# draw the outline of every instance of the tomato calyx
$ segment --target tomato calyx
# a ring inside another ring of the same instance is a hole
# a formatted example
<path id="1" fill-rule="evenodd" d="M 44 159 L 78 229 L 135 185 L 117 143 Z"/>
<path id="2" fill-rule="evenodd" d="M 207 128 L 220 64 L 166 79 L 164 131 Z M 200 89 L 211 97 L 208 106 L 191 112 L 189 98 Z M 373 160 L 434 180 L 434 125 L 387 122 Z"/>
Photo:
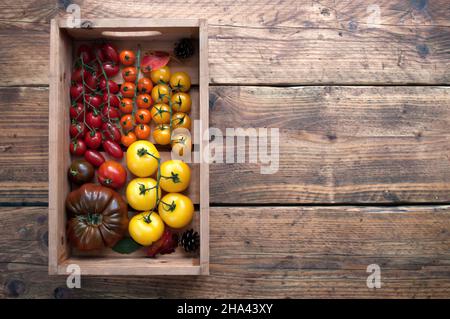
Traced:
<path id="1" fill-rule="evenodd" d="M 159 201 L 163 204 L 164 208 L 165 211 L 172 212 L 176 209 L 176 205 L 175 201 L 171 201 L 173 202 L 170 204 L 167 203 L 162 200 Z"/>
<path id="2" fill-rule="evenodd" d="M 179 174 L 172 171 L 171 174 L 171 176 L 167 176 L 161 175 L 162 178 L 166 179 L 170 179 L 174 182 L 172 183 L 180 183 L 181 181 L 180 177 L 179 179 Z"/>
<path id="3" fill-rule="evenodd" d="M 70 171 L 69 171 L 72 176 L 77 176 L 79 174 L 78 170 L 74 169 L 70 169 Z"/>
<path id="4" fill-rule="evenodd" d="M 173 89 L 178 90 L 184 89 L 183 88 L 184 86 L 180 83 L 181 81 L 182 80 L 178 80 L 178 82 L 173 88 Z"/>
<path id="5" fill-rule="evenodd" d="M 156 188 L 158 185 L 153 186 L 148 188 L 146 188 L 144 184 L 140 183 L 139 184 L 139 195 L 145 195 L 145 193 L 151 190 Z"/>
<path id="6" fill-rule="evenodd" d="M 97 226 L 101 224 L 102 224 L 102 220 L 103 218 L 101 214 L 89 213 L 85 216 L 78 216 L 77 218 L 81 221 L 85 222 L 90 225 L 93 226 Z"/>
<path id="7" fill-rule="evenodd" d="M 137 154 L 140 158 L 141 157 L 145 155 L 148 155 L 154 158 L 159 161 L 160 159 L 154 155 L 148 152 L 149 151 L 145 148 L 141 148 L 137 150 Z"/>

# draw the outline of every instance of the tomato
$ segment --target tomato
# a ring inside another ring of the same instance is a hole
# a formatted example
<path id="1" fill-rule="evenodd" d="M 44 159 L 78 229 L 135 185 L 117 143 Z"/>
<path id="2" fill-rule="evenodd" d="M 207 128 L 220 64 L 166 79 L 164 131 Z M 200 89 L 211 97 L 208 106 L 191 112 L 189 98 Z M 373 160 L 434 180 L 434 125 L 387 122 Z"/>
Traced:
<path id="1" fill-rule="evenodd" d="M 192 103 L 190 95 L 187 93 L 181 92 L 177 92 L 172 95 L 171 101 L 172 103 L 172 107 L 175 112 L 182 112 L 186 113 L 190 112 Z"/>
<path id="2" fill-rule="evenodd" d="M 119 144 L 110 140 L 104 140 L 102 143 L 102 145 L 105 151 L 111 156 L 115 158 L 120 159 L 123 157 L 123 152 L 121 149 Z"/>
<path id="3" fill-rule="evenodd" d="M 171 137 L 170 126 L 167 124 L 160 124 L 155 127 L 155 128 L 153 132 L 153 137 L 156 143 L 156 144 L 163 145 L 168 145 L 171 141 Z"/>
<path id="4" fill-rule="evenodd" d="M 122 135 L 121 139 L 121 143 L 126 147 L 128 147 L 137 140 L 137 138 L 134 132 L 131 131 L 126 134 L 127 135 Z"/>
<path id="5" fill-rule="evenodd" d="M 151 96 L 154 102 L 158 103 L 162 102 L 163 103 L 168 104 L 170 98 L 171 92 L 171 91 L 168 85 L 164 84 L 158 84 L 152 89 Z"/>
<path id="6" fill-rule="evenodd" d="M 83 85 L 79 83 L 75 84 L 70 87 L 70 96 L 72 100 L 77 101 L 81 99 L 83 95 Z"/>
<path id="7" fill-rule="evenodd" d="M 170 123 L 170 109 L 169 105 L 162 103 L 157 103 L 159 104 L 155 104 L 151 110 L 151 115 L 155 123 L 160 124 L 165 124 Z"/>
<path id="8" fill-rule="evenodd" d="M 85 154 L 84 152 L 84 157 L 86 161 L 93 165 L 93 166 L 98 167 L 105 162 L 105 158 L 104 157 L 99 151 L 95 150 L 86 150 Z"/>
<path id="9" fill-rule="evenodd" d="M 145 109 L 149 108 L 152 104 L 153 103 L 152 99 L 150 95 L 145 93 L 143 94 L 139 94 L 136 99 L 137 106 L 140 108 L 144 108 Z"/>
<path id="10" fill-rule="evenodd" d="M 151 93 L 152 87 L 153 89 L 153 84 L 151 80 L 149 78 L 145 77 L 142 78 L 138 80 L 138 92 L 141 93 Z"/>
<path id="11" fill-rule="evenodd" d="M 176 229 L 185 227 L 192 221 L 194 214 L 194 206 L 190 198 L 182 194 L 178 193 L 167 193 L 161 200 L 158 207 L 158 211 L 160 216 L 165 223 L 169 226 Z"/>
<path id="12" fill-rule="evenodd" d="M 111 80 L 106 81 L 106 79 L 102 77 L 99 82 L 99 87 L 102 92 L 107 93 L 108 87 L 107 89 L 107 85 L 109 86 L 109 90 L 110 94 L 117 94 L 119 91 L 119 86 L 115 81 Z"/>
<path id="13" fill-rule="evenodd" d="M 85 120 L 87 125 L 89 129 L 100 129 L 102 125 L 103 121 L 101 115 L 98 113 L 94 111 L 93 111 L 86 113 L 86 118 Z"/>
<path id="14" fill-rule="evenodd" d="M 125 131 L 131 130 L 134 127 L 133 118 L 131 114 L 126 114 L 122 116 L 120 120 L 120 123 L 122 127 Z"/>
<path id="15" fill-rule="evenodd" d="M 181 192 L 188 188 L 190 181 L 191 172 L 189 166 L 181 160 L 169 160 L 162 163 L 160 168 L 161 176 L 160 181 L 160 185 L 163 190 L 167 192 Z"/>
<path id="16" fill-rule="evenodd" d="M 91 47 L 85 44 L 81 44 L 83 45 L 80 45 L 77 51 L 77 57 L 80 57 L 83 61 L 85 64 L 90 62 L 94 59 L 94 55 L 93 51 Z"/>
<path id="17" fill-rule="evenodd" d="M 82 68 L 78 67 L 73 70 L 71 77 L 71 81 L 82 84 L 82 80 L 83 76 L 85 78 L 89 76 L 90 75 L 88 71 L 85 69 L 82 76 Z"/>
<path id="18" fill-rule="evenodd" d="M 157 195 L 159 199 L 161 195 L 161 188 L 158 189 L 158 196 L 157 193 L 157 188 L 156 190 L 157 183 L 155 179 L 146 177 L 148 178 L 136 178 L 130 181 L 126 189 L 126 196 L 128 204 L 134 209 L 139 211 L 143 211 L 152 210 L 155 206 L 157 202 Z"/>
<path id="19" fill-rule="evenodd" d="M 109 187 L 114 189 L 118 189 L 122 187 L 126 183 L 127 173 L 123 166 L 119 163 L 115 161 L 110 160 L 106 161 L 99 167 L 97 176 L 99 183 L 104 186 Z"/>
<path id="20" fill-rule="evenodd" d="M 177 129 L 173 131 L 173 135 L 171 140 L 172 152 L 172 153 L 177 155 L 179 156 L 183 156 L 186 154 L 190 154 L 192 147 L 192 142 L 190 134 L 186 129 Z"/>
<path id="21" fill-rule="evenodd" d="M 124 82 L 121 87 L 121 92 L 123 97 L 132 98 L 134 97 L 135 91 L 135 84 L 131 82 Z"/>
<path id="22" fill-rule="evenodd" d="M 123 68 L 122 72 L 122 76 L 125 82 L 135 82 L 137 78 L 137 71 L 136 67 L 132 66 L 124 68 Z"/>
<path id="23" fill-rule="evenodd" d="M 190 89 L 191 85 L 191 81 L 190 77 L 187 73 L 183 72 L 176 72 L 170 76 L 170 85 L 173 89 L 177 91 L 186 92 Z"/>
<path id="24" fill-rule="evenodd" d="M 106 76 L 110 78 L 114 76 L 119 73 L 119 67 L 117 64 L 110 62 L 106 62 L 102 64 L 103 68 L 104 73 L 105 71 Z M 100 74 L 104 74 L 103 73 L 100 69 Z"/>
<path id="25" fill-rule="evenodd" d="M 105 122 L 102 125 L 101 129 L 106 139 L 111 140 L 115 142 L 119 142 L 121 139 L 121 133 L 119 128 L 115 125 L 111 123 Z"/>
<path id="26" fill-rule="evenodd" d="M 86 148 L 87 150 L 86 144 L 82 139 L 78 138 L 79 139 L 72 139 L 70 143 L 70 153 L 77 156 L 81 156 L 86 152 Z"/>
<path id="27" fill-rule="evenodd" d="M 99 96 L 95 95 L 94 96 L 89 94 L 87 94 L 86 96 L 85 94 L 85 99 L 86 103 L 90 108 L 94 108 L 97 109 L 101 106 L 102 100 Z"/>
<path id="28" fill-rule="evenodd" d="M 172 119 L 172 127 L 173 129 L 178 128 L 183 128 L 190 129 L 191 127 L 191 120 L 189 116 L 185 113 L 178 112 L 178 113 L 173 114 Z"/>
<path id="29" fill-rule="evenodd" d="M 151 130 L 149 125 L 145 124 L 140 124 L 138 125 L 137 125 L 134 131 L 138 139 L 143 140 L 145 140 L 149 138 L 150 136 Z"/>
<path id="30" fill-rule="evenodd" d="M 79 121 L 83 121 L 85 112 L 84 109 L 83 103 L 79 102 L 75 103 L 72 103 L 72 104 L 69 110 L 70 118 Z"/>
<path id="31" fill-rule="evenodd" d="M 154 212 L 143 212 L 136 215 L 130 220 L 128 228 L 129 233 L 133 240 L 143 246 L 149 246 L 161 238 L 164 232 L 164 224 L 158 214 Z"/>
<path id="32" fill-rule="evenodd" d="M 81 159 L 77 159 L 72 162 L 68 170 L 68 177 L 70 181 L 76 184 L 82 184 L 90 182 L 93 178 L 95 173 L 94 168 L 90 163 L 86 161 Z"/>
<path id="33" fill-rule="evenodd" d="M 120 100 L 117 95 L 110 94 L 109 97 L 109 106 L 114 107 L 119 107 L 120 105 Z M 108 106 L 108 95 L 106 91 L 103 95 L 102 99 L 104 104 L 104 106 Z"/>
<path id="34" fill-rule="evenodd" d="M 155 173 L 158 167 L 158 163 L 160 155 L 154 144 L 148 141 L 141 140 L 135 142 L 129 146 L 126 155 L 126 160 L 127 166 L 131 173 L 139 177 L 146 177 L 150 176 Z"/>
<path id="35" fill-rule="evenodd" d="M 93 130 L 93 131 L 86 132 L 84 139 L 85 142 L 88 148 L 92 149 L 96 149 L 99 148 L 102 142 L 102 136 L 100 132 L 98 131 Z"/>
<path id="36" fill-rule="evenodd" d="M 120 61 L 123 65 L 128 66 L 130 66 L 134 64 L 135 62 L 135 55 L 133 51 L 129 50 L 122 50 L 120 53 Z"/>
<path id="37" fill-rule="evenodd" d="M 83 137 L 87 131 L 87 129 L 84 123 L 82 122 L 73 122 L 70 127 L 69 129 L 70 135 L 70 137 L 74 138 L 77 137 Z"/>
<path id="38" fill-rule="evenodd" d="M 171 74 L 170 69 L 168 66 L 165 66 L 158 69 L 151 71 L 151 72 L 150 76 L 153 83 L 156 84 L 167 84 L 169 83 Z"/>
<path id="39" fill-rule="evenodd" d="M 84 86 L 86 91 L 94 92 L 97 88 L 98 84 L 97 80 L 91 73 L 87 72 L 86 71 L 86 76 L 84 76 Z"/>
<path id="40" fill-rule="evenodd" d="M 149 110 L 145 109 L 138 109 L 135 115 L 135 117 L 136 123 L 143 124 L 148 124 L 151 120 L 151 114 Z"/>
<path id="41" fill-rule="evenodd" d="M 109 43 L 104 43 L 106 44 L 101 45 L 100 49 L 101 51 L 102 61 L 110 61 L 115 63 L 116 65 L 119 61 L 119 55 L 116 49 L 113 45 Z"/>
<path id="42" fill-rule="evenodd" d="M 121 102 L 119 106 L 119 108 L 122 113 L 128 114 L 132 113 L 133 109 L 133 100 L 129 98 L 122 98 Z"/>
<path id="43" fill-rule="evenodd" d="M 105 105 L 102 110 L 102 114 L 105 118 L 106 119 L 119 119 L 120 115 L 120 113 L 118 109 L 114 107 L 111 106 L 109 109 L 107 105 Z"/>

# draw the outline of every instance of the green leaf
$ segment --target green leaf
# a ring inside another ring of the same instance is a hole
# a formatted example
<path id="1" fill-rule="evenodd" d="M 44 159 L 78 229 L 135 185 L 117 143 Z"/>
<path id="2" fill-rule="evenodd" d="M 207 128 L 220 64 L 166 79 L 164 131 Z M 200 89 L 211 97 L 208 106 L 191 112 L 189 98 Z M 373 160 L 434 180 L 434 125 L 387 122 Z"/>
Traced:
<path id="1" fill-rule="evenodd" d="M 129 254 L 141 248 L 142 248 L 142 246 L 129 237 L 125 237 L 119 241 L 112 249 L 116 252 L 122 254 Z"/>

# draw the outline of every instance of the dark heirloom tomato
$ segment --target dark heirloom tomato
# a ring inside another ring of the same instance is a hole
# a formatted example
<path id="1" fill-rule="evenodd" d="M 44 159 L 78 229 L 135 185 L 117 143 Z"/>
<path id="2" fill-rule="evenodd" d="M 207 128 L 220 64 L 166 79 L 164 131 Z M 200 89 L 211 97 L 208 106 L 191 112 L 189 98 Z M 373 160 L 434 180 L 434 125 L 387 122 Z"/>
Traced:
<path id="1" fill-rule="evenodd" d="M 121 195 L 109 188 L 89 183 L 83 185 L 78 189 L 68 194 L 65 205 L 68 218 L 67 234 L 69 239 L 70 244 L 80 250 L 96 250 L 114 246 L 124 235 L 128 227 L 128 212 L 127 205 Z"/>
<path id="2" fill-rule="evenodd" d="M 93 179 L 94 175 L 94 168 L 91 164 L 84 160 L 78 159 L 79 160 L 74 160 L 71 164 L 68 171 L 68 176 L 70 181 L 76 184 L 82 184 L 90 182 Z"/>

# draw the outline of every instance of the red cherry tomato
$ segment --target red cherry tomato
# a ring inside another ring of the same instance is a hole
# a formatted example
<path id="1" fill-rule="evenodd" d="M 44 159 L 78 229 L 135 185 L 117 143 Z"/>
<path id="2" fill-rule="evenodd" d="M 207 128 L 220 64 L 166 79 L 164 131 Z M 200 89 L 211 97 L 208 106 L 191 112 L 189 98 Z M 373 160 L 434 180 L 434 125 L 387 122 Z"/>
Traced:
<path id="1" fill-rule="evenodd" d="M 106 152 L 111 156 L 115 158 L 120 159 L 123 157 L 123 152 L 121 149 L 119 144 L 113 141 L 109 140 L 104 140 L 102 144 L 103 147 Z"/>
<path id="2" fill-rule="evenodd" d="M 85 133 L 84 141 L 89 149 L 95 149 L 99 148 L 102 142 L 102 136 L 100 132 L 98 131 L 89 131 Z"/>
<path id="3" fill-rule="evenodd" d="M 96 95 L 92 96 L 94 95 L 87 94 L 86 96 L 85 94 L 85 99 L 87 106 L 97 109 L 101 106 L 102 102 L 102 98 Z"/>
<path id="4" fill-rule="evenodd" d="M 117 50 L 116 49 L 113 45 L 109 43 L 105 43 L 100 47 L 101 53 L 102 51 L 102 56 L 105 61 L 110 61 L 115 63 L 116 64 L 120 63 L 119 62 L 119 55 Z"/>
<path id="5" fill-rule="evenodd" d="M 98 85 L 97 80 L 91 73 L 87 72 L 85 72 L 84 80 L 84 84 L 85 90 L 89 91 L 90 92 L 94 92 L 97 88 Z"/>
<path id="6" fill-rule="evenodd" d="M 115 125 L 111 123 L 105 122 L 102 126 L 102 131 L 106 139 L 111 140 L 115 142 L 119 142 L 121 139 L 121 133 L 119 129 Z"/>
<path id="7" fill-rule="evenodd" d="M 88 63 L 92 61 L 94 58 L 94 56 L 92 48 L 90 46 L 83 44 L 78 48 L 77 53 L 77 57 L 81 57 L 84 63 Z"/>
<path id="8" fill-rule="evenodd" d="M 90 75 L 92 78 L 92 74 L 91 74 L 85 69 L 82 76 L 82 69 L 80 68 L 75 68 L 72 74 L 71 79 L 74 82 L 78 83 L 82 83 L 82 78 L 84 77 L 85 79 L 89 77 Z"/>
<path id="9" fill-rule="evenodd" d="M 81 156 L 86 152 L 87 146 L 86 148 L 86 143 L 81 139 L 77 138 L 79 139 L 72 139 L 70 143 L 70 153 L 77 156 Z"/>
<path id="10" fill-rule="evenodd" d="M 98 181 L 104 186 L 109 187 L 114 189 L 118 189 L 122 187 L 126 182 L 127 173 L 123 166 L 119 163 L 115 161 L 108 160 L 101 165 L 98 170 Z"/>
<path id="11" fill-rule="evenodd" d="M 119 92 L 119 88 L 118 84 L 114 81 L 110 80 L 108 80 L 110 94 L 116 94 Z M 101 78 L 99 82 L 99 87 L 101 91 L 107 93 L 107 83 L 105 79 L 106 78 Z"/>
<path id="12" fill-rule="evenodd" d="M 77 102 L 76 104 L 72 104 L 69 110 L 70 117 L 71 119 L 75 119 L 78 121 L 83 121 L 84 117 L 84 113 L 85 113 L 83 105 L 81 102 Z"/>
<path id="13" fill-rule="evenodd" d="M 113 107 L 117 107 L 117 109 L 120 105 L 120 100 L 117 95 L 110 94 L 109 97 L 109 106 Z M 106 91 L 103 95 L 103 99 L 102 97 L 105 106 L 108 106 L 108 95 Z"/>
<path id="14" fill-rule="evenodd" d="M 118 109 L 114 107 L 107 108 L 109 107 L 106 105 L 105 105 L 102 110 L 102 114 L 105 118 L 106 119 L 117 119 L 120 117 L 120 113 Z"/>
<path id="15" fill-rule="evenodd" d="M 83 89 L 83 85 L 82 85 L 79 83 L 75 84 L 70 87 L 70 98 L 71 96 L 72 100 L 77 101 L 81 99 L 82 97 Z"/>
<path id="16" fill-rule="evenodd" d="M 115 64 L 111 62 L 107 62 L 103 63 L 103 68 L 107 76 L 108 77 L 112 77 L 119 73 L 119 68 L 118 64 Z M 102 74 L 102 73 L 103 72 L 99 73 Z"/>
<path id="17" fill-rule="evenodd" d="M 93 129 L 100 129 L 102 125 L 103 122 L 102 117 L 99 113 L 92 112 L 88 112 L 86 115 L 86 120 L 85 120 L 88 127 L 88 128 Z"/>
<path id="18" fill-rule="evenodd" d="M 99 151 L 95 150 L 86 150 L 86 152 L 84 154 L 85 159 L 91 164 L 96 167 L 98 167 L 104 163 L 105 162 L 105 158 L 103 156 Z"/>
<path id="19" fill-rule="evenodd" d="M 82 122 L 75 122 L 71 124 L 69 131 L 70 131 L 70 135 L 72 138 L 79 137 L 84 137 L 87 131 L 87 129 L 84 123 Z"/>

